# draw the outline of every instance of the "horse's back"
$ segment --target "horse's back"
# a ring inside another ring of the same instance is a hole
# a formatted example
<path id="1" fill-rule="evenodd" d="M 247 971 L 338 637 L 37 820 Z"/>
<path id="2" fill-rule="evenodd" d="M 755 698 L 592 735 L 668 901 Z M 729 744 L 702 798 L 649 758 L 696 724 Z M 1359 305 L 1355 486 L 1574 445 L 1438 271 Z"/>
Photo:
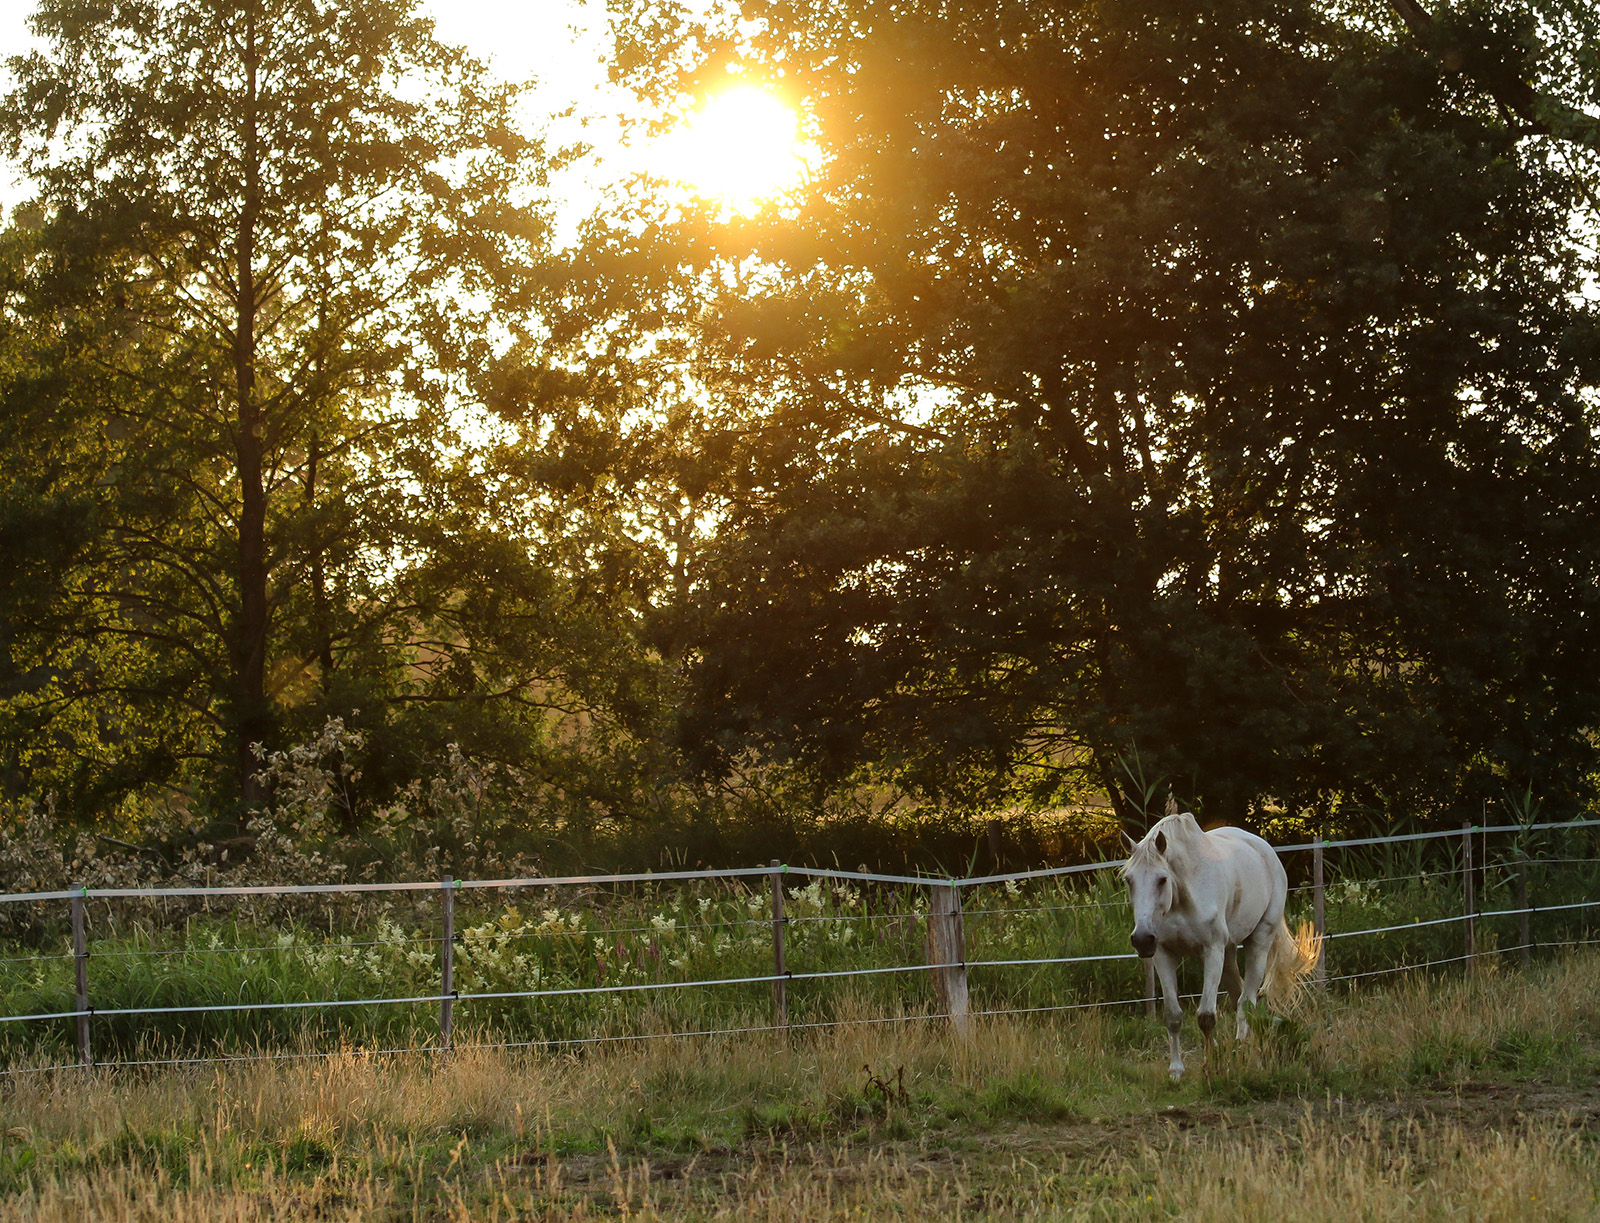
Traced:
<path id="1" fill-rule="evenodd" d="M 1214 847 L 1225 849 L 1234 866 L 1236 887 L 1233 899 L 1234 905 L 1261 912 L 1263 917 L 1272 921 L 1280 920 L 1287 895 L 1287 874 L 1277 854 L 1264 839 L 1242 828 L 1224 825 L 1207 833 Z"/>
<path id="2" fill-rule="evenodd" d="M 1277 854 L 1264 839 L 1245 829 L 1233 826 L 1222 826 L 1209 831 L 1207 835 L 1215 842 L 1220 842 L 1228 846 L 1233 855 L 1248 858 L 1252 856 L 1266 867 L 1269 875 L 1286 877 L 1286 873 Z"/>

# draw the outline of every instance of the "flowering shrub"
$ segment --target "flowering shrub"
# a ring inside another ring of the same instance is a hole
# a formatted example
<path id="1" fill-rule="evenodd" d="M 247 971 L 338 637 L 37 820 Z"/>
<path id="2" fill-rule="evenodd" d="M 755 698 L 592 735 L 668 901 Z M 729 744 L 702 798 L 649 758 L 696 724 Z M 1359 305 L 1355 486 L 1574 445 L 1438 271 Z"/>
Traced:
<path id="1" fill-rule="evenodd" d="M 63 836 L 49 811 L 26 799 L 0 806 L 0 892 L 58 891 L 72 888 L 281 887 L 363 880 L 438 878 L 448 869 L 459 875 L 532 875 L 538 864 L 520 857 L 504 857 L 493 848 L 491 788 L 503 770 L 471 761 L 451 744 L 444 772 L 426 783 L 414 783 L 388 805 L 362 813 L 358 832 L 348 817 L 348 787 L 361 778 L 357 763 L 365 746 L 364 735 L 329 717 L 315 741 L 274 752 L 258 752 L 261 779 L 271 797 L 267 809 L 247 820 L 245 836 L 221 844 L 205 839 L 191 817 L 175 816 L 157 830 L 171 849 L 163 852 L 80 830 Z M 267 922 L 326 917 L 332 904 L 347 917 L 388 912 L 408 903 L 402 898 L 375 894 L 331 902 L 324 897 L 287 895 L 241 898 L 234 907 L 238 917 Z M 59 925 L 59 918 L 14 905 L 0 907 L 0 936 L 21 937 L 42 920 L 46 929 Z M 166 914 L 203 912 L 203 901 L 172 902 Z M 130 921 L 143 918 L 137 904 L 97 905 L 109 913 L 119 908 Z"/>

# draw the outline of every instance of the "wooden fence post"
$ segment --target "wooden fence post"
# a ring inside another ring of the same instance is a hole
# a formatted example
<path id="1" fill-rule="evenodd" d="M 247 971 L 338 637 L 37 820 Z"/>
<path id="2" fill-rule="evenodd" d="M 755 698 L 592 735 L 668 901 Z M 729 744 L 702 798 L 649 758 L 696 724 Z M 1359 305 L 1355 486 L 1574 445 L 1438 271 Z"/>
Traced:
<path id="1" fill-rule="evenodd" d="M 1473 835 L 1474 827 L 1466 822 L 1463 826 L 1463 876 L 1465 935 L 1465 952 L 1469 968 L 1475 968 L 1476 947 L 1475 940 L 1475 914 L 1476 906 L 1474 872 Z"/>
<path id="2" fill-rule="evenodd" d="M 71 897 L 71 916 L 75 977 L 75 1002 L 78 1051 L 80 1064 L 86 1066 L 92 1065 L 92 1054 L 90 1038 L 90 1021 L 87 976 L 88 956 L 85 925 L 85 908 L 86 886 L 79 884 L 77 893 Z"/>
<path id="3" fill-rule="evenodd" d="M 1313 971 L 1313 980 L 1319 988 L 1325 988 L 1327 975 L 1325 936 L 1325 886 L 1323 837 L 1318 834 L 1313 845 L 1313 926 L 1317 949 L 1317 956 Z"/>
<path id="4" fill-rule="evenodd" d="M 453 1051 L 453 1004 L 455 992 L 453 982 L 454 900 L 455 888 L 453 878 L 450 874 L 444 874 L 442 882 L 442 923 L 440 1023 L 442 1051 L 448 1054 Z"/>
<path id="5" fill-rule="evenodd" d="M 785 915 L 783 875 L 780 860 L 774 858 L 771 862 L 773 870 L 770 876 L 771 892 L 771 906 L 774 965 L 774 1023 L 777 1028 L 786 1030 L 788 1025 L 787 996 L 786 992 L 787 978 L 785 936 L 787 919 Z"/>
<path id="6" fill-rule="evenodd" d="M 928 957 L 933 969 L 937 999 L 958 1035 L 968 1035 L 970 1022 L 968 987 L 965 959 L 964 933 L 960 893 L 955 884 L 931 884 L 928 926 Z"/>

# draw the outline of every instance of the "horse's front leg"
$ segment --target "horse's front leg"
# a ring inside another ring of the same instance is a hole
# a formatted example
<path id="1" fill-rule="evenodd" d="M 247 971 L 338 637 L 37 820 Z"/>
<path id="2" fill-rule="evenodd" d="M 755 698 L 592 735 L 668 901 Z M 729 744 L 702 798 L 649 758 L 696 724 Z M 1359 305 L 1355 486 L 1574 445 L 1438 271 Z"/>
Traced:
<path id="1" fill-rule="evenodd" d="M 1197 1023 L 1203 1035 L 1206 1061 L 1209 1066 L 1213 1031 L 1216 1021 L 1217 998 L 1225 961 L 1225 942 L 1215 941 L 1206 946 L 1204 954 L 1204 973 L 1200 1000 L 1197 1012 Z"/>
<path id="2" fill-rule="evenodd" d="M 1158 944 L 1153 956 L 1154 966 L 1162 988 L 1165 1020 L 1169 1038 L 1169 1076 L 1175 1082 L 1182 1078 L 1185 1068 L 1181 1053 L 1180 1037 L 1182 1014 L 1177 975 L 1177 962 L 1174 956 Z"/>

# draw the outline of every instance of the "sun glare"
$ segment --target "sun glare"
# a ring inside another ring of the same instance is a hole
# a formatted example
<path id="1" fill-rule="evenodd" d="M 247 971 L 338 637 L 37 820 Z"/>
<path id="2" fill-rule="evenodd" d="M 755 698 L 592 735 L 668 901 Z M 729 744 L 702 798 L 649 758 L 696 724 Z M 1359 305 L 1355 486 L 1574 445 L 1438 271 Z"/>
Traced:
<path id="1" fill-rule="evenodd" d="M 659 149 L 661 173 L 688 185 L 699 194 L 717 200 L 738 211 L 748 211 L 799 183 L 805 167 L 797 113 L 777 98 L 753 87 L 739 87 L 714 96 L 663 140 Z"/>

